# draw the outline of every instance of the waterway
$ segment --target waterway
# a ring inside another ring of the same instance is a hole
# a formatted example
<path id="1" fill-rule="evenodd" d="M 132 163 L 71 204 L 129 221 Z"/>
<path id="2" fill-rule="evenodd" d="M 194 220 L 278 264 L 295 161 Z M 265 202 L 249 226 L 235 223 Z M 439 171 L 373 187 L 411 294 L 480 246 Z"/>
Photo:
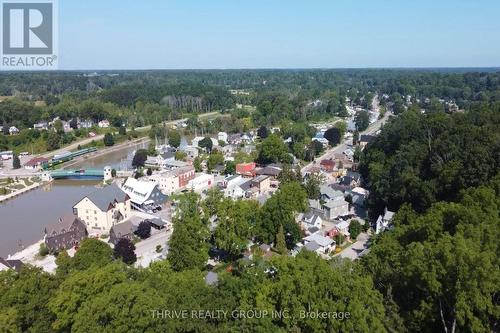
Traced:
<path id="1" fill-rule="evenodd" d="M 72 214 L 72 206 L 86 195 L 95 190 L 101 181 L 83 180 L 57 180 L 52 183 L 0 204 L 0 257 L 6 257 L 42 239 L 44 235 L 44 229 L 46 225 L 56 222 L 61 215 Z M 147 148 L 147 144 L 136 144 L 89 159 L 84 159 L 72 165 L 69 169 L 86 168 L 103 168 L 108 165 L 118 170 L 127 170 L 131 168 L 131 161 L 134 151 L 141 148 Z M 181 145 L 187 145 L 187 140 L 183 136 Z"/>
<path id="2" fill-rule="evenodd" d="M 8 200 L 0 205 L 0 257 L 5 257 L 18 251 L 25 247 L 34 243 L 43 238 L 45 226 L 55 222 L 63 215 L 72 214 L 72 206 L 87 194 L 95 190 L 100 181 L 92 180 L 58 180 L 20 196 L 12 200 Z"/>

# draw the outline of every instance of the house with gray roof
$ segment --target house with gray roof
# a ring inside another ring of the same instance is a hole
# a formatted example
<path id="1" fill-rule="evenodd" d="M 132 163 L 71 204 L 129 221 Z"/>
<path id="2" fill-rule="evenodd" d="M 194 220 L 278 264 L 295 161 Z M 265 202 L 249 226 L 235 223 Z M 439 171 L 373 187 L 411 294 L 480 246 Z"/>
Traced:
<path id="1" fill-rule="evenodd" d="M 74 215 L 66 215 L 58 219 L 57 223 L 50 224 L 45 227 L 45 235 L 44 242 L 48 249 L 51 253 L 72 248 L 80 244 L 83 239 L 87 238 L 88 234 L 85 223 L 81 219 Z"/>
<path id="2" fill-rule="evenodd" d="M 137 225 L 135 224 L 130 220 L 126 220 L 126 221 L 116 224 L 115 225 L 111 227 L 109 235 L 110 235 L 109 242 L 115 245 L 117 244 L 120 239 L 125 238 L 131 241 L 132 241 L 134 237 L 134 233 L 137 229 Z"/>
<path id="3" fill-rule="evenodd" d="M 129 218 L 131 214 L 131 206 L 130 197 L 116 185 L 112 184 L 89 194 L 76 203 L 73 207 L 74 215 L 78 216 L 85 224 L 89 234 L 98 235 L 108 233 L 112 226 L 125 219 Z"/>

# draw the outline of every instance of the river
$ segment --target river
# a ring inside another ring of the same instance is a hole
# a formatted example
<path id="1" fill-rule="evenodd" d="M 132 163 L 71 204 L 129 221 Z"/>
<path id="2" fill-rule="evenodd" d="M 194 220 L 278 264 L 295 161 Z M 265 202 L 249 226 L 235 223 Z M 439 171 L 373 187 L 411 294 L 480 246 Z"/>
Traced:
<path id="1" fill-rule="evenodd" d="M 57 180 L 47 185 L 0 204 L 0 257 L 5 257 L 18 251 L 25 247 L 34 243 L 43 238 L 45 225 L 56 222 L 59 217 L 66 214 L 71 214 L 73 205 L 87 194 L 95 190 L 100 181 L 82 180 Z M 134 151 L 140 148 L 147 148 L 147 144 L 136 144 L 89 159 L 84 159 L 73 164 L 69 169 L 84 168 L 103 168 L 108 165 L 118 170 L 125 170 L 130 169 L 131 159 Z M 180 145 L 187 145 L 187 140 L 183 137 Z"/>
<path id="2" fill-rule="evenodd" d="M 44 229 L 46 225 L 56 222 L 59 217 L 66 214 L 72 214 L 72 206 L 87 194 L 95 190 L 100 181 L 92 180 L 83 181 L 81 180 L 58 180 L 13 199 L 0 204 L 0 257 L 5 257 L 22 249 L 22 246 L 28 246 L 43 238 L 44 234 Z"/>

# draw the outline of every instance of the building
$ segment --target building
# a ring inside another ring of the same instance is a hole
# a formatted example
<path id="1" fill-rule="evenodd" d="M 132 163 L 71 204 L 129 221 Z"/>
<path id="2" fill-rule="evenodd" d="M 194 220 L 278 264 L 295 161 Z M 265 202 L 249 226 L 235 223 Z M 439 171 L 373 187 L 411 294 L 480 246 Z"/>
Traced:
<path id="1" fill-rule="evenodd" d="M 99 234 L 108 233 L 112 226 L 129 217 L 131 213 L 131 204 L 129 196 L 116 185 L 112 184 L 89 194 L 79 201 L 73 207 L 73 213 L 77 216 L 85 223 L 89 234 Z"/>
<path id="2" fill-rule="evenodd" d="M 28 170 L 38 170 L 42 168 L 43 164 L 47 163 L 50 160 L 47 158 L 41 157 L 37 157 L 30 160 L 24 164 L 24 168 Z"/>
<path id="3" fill-rule="evenodd" d="M 14 126 L 11 126 L 9 129 L 9 134 L 12 135 L 18 134 L 20 132 L 18 128 Z"/>
<path id="4" fill-rule="evenodd" d="M 358 142 L 359 146 L 363 149 L 368 144 L 374 141 L 376 137 L 377 136 L 369 135 L 361 135 Z"/>
<path id="5" fill-rule="evenodd" d="M 252 162 L 248 163 L 240 163 L 236 164 L 236 173 L 241 175 L 253 177 L 255 174 L 255 170 L 256 166 L 255 162 Z"/>
<path id="6" fill-rule="evenodd" d="M 344 199 L 344 194 L 340 191 L 335 190 L 329 186 L 325 184 L 325 185 L 320 186 L 320 189 L 321 199 L 325 201 L 331 200 L 335 200 Z"/>
<path id="7" fill-rule="evenodd" d="M 260 175 L 251 180 L 252 187 L 258 189 L 258 193 L 260 194 L 264 194 L 268 192 L 270 190 L 271 186 L 271 178 L 267 176 L 263 175 Z"/>
<path id="8" fill-rule="evenodd" d="M 72 248 L 79 245 L 82 240 L 87 238 L 88 234 L 85 223 L 79 218 L 73 215 L 66 215 L 62 217 L 55 223 L 46 226 L 44 242 L 48 249 L 51 253 Z"/>
<path id="9" fill-rule="evenodd" d="M 106 120 L 103 120 L 99 121 L 98 126 L 100 128 L 108 128 L 110 127 L 110 123 L 109 121 L 105 119 Z"/>
<path id="10" fill-rule="evenodd" d="M 231 198 L 235 199 L 242 198 L 246 195 L 244 191 L 240 185 L 241 185 L 249 180 L 245 179 L 240 175 L 233 175 L 228 177 L 224 180 L 222 184 L 222 188 L 224 188 L 224 195 Z"/>
<path id="11" fill-rule="evenodd" d="M 218 141 L 223 141 L 221 142 L 227 143 L 228 141 L 228 134 L 225 132 L 219 132 L 218 135 Z"/>
<path id="12" fill-rule="evenodd" d="M 329 200 L 325 202 L 322 206 L 325 218 L 331 220 L 335 219 L 342 216 L 346 216 L 349 215 L 349 203 L 343 198 L 341 199 L 333 200 Z"/>
<path id="13" fill-rule="evenodd" d="M 194 178 L 189 181 L 187 185 L 187 189 L 189 189 L 197 193 L 200 193 L 207 189 L 211 188 L 214 185 L 215 179 L 213 174 L 209 174 L 201 173 Z"/>
<path id="14" fill-rule="evenodd" d="M 48 127 L 48 122 L 44 121 L 44 122 L 35 123 L 33 126 L 33 129 L 38 130 L 48 130 L 49 126 Z"/>
<path id="15" fill-rule="evenodd" d="M 23 265 L 22 261 L 18 260 L 5 259 L 1 257 L 0 258 L 0 271 L 4 271 L 7 270 L 12 269 L 18 272 L 20 272 L 21 269 Z"/>
<path id="16" fill-rule="evenodd" d="M 148 181 L 144 181 L 129 177 L 126 181 L 122 186 L 122 190 L 129 196 L 131 203 L 131 207 L 134 209 L 147 212 L 154 211 L 159 207 L 163 205 L 167 199 L 167 196 L 161 192 L 156 183 Z"/>
<path id="17" fill-rule="evenodd" d="M 326 254 L 330 252 L 335 250 L 336 244 L 331 238 L 323 236 L 318 233 L 315 233 L 308 236 L 303 239 L 304 248 L 310 251 L 315 252 L 319 254 Z"/>
<path id="18" fill-rule="evenodd" d="M 142 220 L 142 219 L 128 219 L 120 223 L 114 225 L 109 232 L 109 242 L 114 245 L 116 245 L 120 239 L 125 238 L 129 240 L 129 241 L 133 241 L 134 237 L 134 233 L 137 229 L 137 227 Z"/>
<path id="19" fill-rule="evenodd" d="M 332 172 L 335 166 L 335 162 L 333 160 L 329 159 L 323 159 L 322 161 L 321 159 L 320 165 L 321 169 L 326 172 Z"/>
<path id="20" fill-rule="evenodd" d="M 387 210 L 387 208 L 385 208 L 384 213 L 384 215 L 380 215 L 377 220 L 376 223 L 375 233 L 378 234 L 384 231 L 389 228 L 395 213 L 391 211 Z"/>
<path id="21" fill-rule="evenodd" d="M 349 228 L 350 222 L 348 221 L 342 221 L 335 225 L 335 229 L 340 233 L 344 235 L 344 236 L 348 238 L 350 237 Z"/>
<path id="22" fill-rule="evenodd" d="M 269 165 L 263 168 L 256 169 L 255 172 L 256 175 L 264 175 L 272 177 L 275 179 L 277 179 L 280 174 L 282 170 L 283 169 L 279 166 L 275 165 Z"/>
<path id="23" fill-rule="evenodd" d="M 311 210 L 311 211 L 304 213 L 302 219 L 301 224 L 303 228 L 303 229 L 308 230 L 311 228 L 316 228 L 321 229 L 323 224 L 323 221 L 321 217 L 322 213 L 315 210 Z"/>
<path id="24" fill-rule="evenodd" d="M 149 180 L 157 183 L 160 190 L 165 194 L 170 195 L 176 191 L 184 189 L 188 185 L 189 181 L 195 178 L 195 171 L 194 167 L 190 166 L 185 166 L 173 170 L 164 172 L 150 176 Z"/>

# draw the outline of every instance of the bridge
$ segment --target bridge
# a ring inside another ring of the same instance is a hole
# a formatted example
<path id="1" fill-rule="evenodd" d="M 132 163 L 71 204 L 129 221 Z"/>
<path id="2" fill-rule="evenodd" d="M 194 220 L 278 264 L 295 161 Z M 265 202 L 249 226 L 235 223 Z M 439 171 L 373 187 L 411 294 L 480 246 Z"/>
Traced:
<path id="1" fill-rule="evenodd" d="M 104 179 L 104 169 L 79 169 L 77 170 L 56 170 L 50 172 L 50 176 L 54 179 Z"/>

